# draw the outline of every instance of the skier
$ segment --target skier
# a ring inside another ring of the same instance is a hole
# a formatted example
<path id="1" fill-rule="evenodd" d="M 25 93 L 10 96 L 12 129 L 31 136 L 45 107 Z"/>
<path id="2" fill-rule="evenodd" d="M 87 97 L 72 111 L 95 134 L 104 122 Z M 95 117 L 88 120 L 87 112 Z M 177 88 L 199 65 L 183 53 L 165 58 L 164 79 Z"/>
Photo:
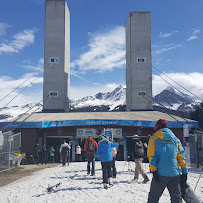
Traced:
<path id="1" fill-rule="evenodd" d="M 169 192 L 171 198 L 171 202 L 181 203 L 182 201 L 181 194 L 180 181 L 186 183 L 188 170 L 185 160 L 184 150 L 180 141 L 174 134 L 167 126 L 167 122 L 161 118 L 157 122 L 154 128 L 156 132 L 149 140 L 147 153 L 148 155 L 150 165 L 150 169 L 153 174 L 153 178 L 151 184 L 150 191 L 148 197 L 148 203 L 157 203 L 166 186 Z M 179 165 L 182 169 L 182 174 L 180 177 L 180 172 Z"/>
<path id="2" fill-rule="evenodd" d="M 92 176 L 96 175 L 95 174 L 95 160 L 94 155 L 98 147 L 98 143 L 89 136 L 86 141 L 84 146 L 84 150 L 86 150 L 87 154 L 87 162 L 88 160 L 87 167 L 87 175 L 90 175 L 90 164 L 92 163 L 91 177 Z"/>
<path id="3" fill-rule="evenodd" d="M 82 153 L 82 149 L 78 143 L 76 146 L 76 154 L 75 152 L 76 156 L 76 161 L 80 162 L 81 160 L 82 162 L 82 156 L 81 158 Z"/>
<path id="4" fill-rule="evenodd" d="M 99 142 L 98 148 L 94 156 L 95 158 L 99 156 L 100 154 L 100 159 L 102 167 L 103 175 L 103 180 L 104 188 L 107 189 L 108 187 L 113 185 L 111 180 L 112 174 L 110 173 L 112 173 L 111 169 L 113 157 L 112 158 L 111 148 L 118 147 L 119 145 L 118 143 L 114 142 L 114 143 L 107 140 L 101 140 L 103 141 Z M 105 136 L 104 136 L 105 138 L 107 137 Z"/>
<path id="5" fill-rule="evenodd" d="M 134 135 L 133 138 L 134 144 L 135 146 L 134 153 L 132 153 L 132 155 L 134 158 L 135 163 L 136 165 L 135 169 L 134 180 L 138 180 L 140 172 L 143 177 L 144 178 L 143 183 L 145 183 L 149 181 L 149 179 L 142 165 L 142 163 L 144 155 L 144 149 L 143 144 L 141 140 L 138 135 Z"/>
<path id="6" fill-rule="evenodd" d="M 61 144 L 60 150 L 59 150 L 62 156 L 62 166 L 65 166 L 67 162 L 67 158 L 70 158 L 68 157 L 69 155 L 69 151 L 71 147 L 69 145 L 66 141 L 65 139 L 63 144 Z"/>

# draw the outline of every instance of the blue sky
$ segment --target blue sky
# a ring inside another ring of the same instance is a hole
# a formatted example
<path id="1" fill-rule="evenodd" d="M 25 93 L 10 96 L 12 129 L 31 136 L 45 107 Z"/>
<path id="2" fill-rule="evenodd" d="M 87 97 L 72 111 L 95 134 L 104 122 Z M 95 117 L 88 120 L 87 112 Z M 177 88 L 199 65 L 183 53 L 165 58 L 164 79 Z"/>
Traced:
<path id="1" fill-rule="evenodd" d="M 203 39 L 202 35 L 203 29 L 203 11 L 203 0 L 196 0 L 192 2 L 188 0 L 171 1 L 155 0 L 128 0 L 124 1 L 118 0 L 104 0 L 100 1 L 94 0 L 70 0 L 66 2 L 70 11 L 71 27 L 71 60 L 70 99 L 77 99 L 89 95 L 93 95 L 99 92 L 106 92 L 111 91 L 120 84 L 125 86 L 125 25 L 129 12 L 144 11 L 151 11 L 151 17 L 152 59 L 153 66 L 163 72 L 174 80 L 201 98 L 203 94 Z M 0 106 L 6 105 L 13 97 L 18 95 L 22 88 L 28 86 L 17 98 L 8 105 L 19 105 L 42 100 L 43 80 L 44 35 L 44 13 L 45 9 L 44 0 L 14 0 L 12 1 L 2 1 L 0 9 L 0 85 L 1 94 L 0 101 Z M 153 95 L 157 94 L 169 85 L 156 75 L 157 71 L 153 75 Z M 19 88 L 15 90 L 7 97 L 1 101 L 1 99 L 26 80 L 28 81 Z"/>

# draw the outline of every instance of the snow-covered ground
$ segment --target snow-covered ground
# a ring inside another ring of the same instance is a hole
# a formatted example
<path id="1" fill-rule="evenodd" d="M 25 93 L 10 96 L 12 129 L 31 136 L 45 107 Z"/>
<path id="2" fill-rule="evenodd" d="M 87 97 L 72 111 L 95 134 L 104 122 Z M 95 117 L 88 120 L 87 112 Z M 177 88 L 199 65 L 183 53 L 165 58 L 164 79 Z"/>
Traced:
<path id="1" fill-rule="evenodd" d="M 70 165 L 65 167 L 58 165 L 57 167 L 49 168 L 36 172 L 32 176 L 26 177 L 0 188 L 0 203 L 34 203 L 32 202 L 40 203 L 68 203 L 66 202 L 75 203 L 127 203 L 138 203 L 147 202 L 147 200 L 152 174 L 148 172 L 150 180 L 147 184 L 142 184 L 143 179 L 140 175 L 138 182 L 133 181 L 133 171 L 129 170 L 134 168 L 135 164 L 131 161 L 129 166 L 128 162 L 120 161 L 116 161 L 116 167 L 118 172 L 117 177 L 114 181 L 114 186 L 106 190 L 103 187 L 101 165 L 98 160 L 96 163 L 96 176 L 94 177 L 85 175 L 87 174 L 86 168 L 88 163 L 84 162 L 80 162 L 70 163 Z M 188 177 L 188 182 L 193 189 L 194 189 L 202 171 L 197 169 L 191 168 Z M 203 201 L 203 177 L 201 177 L 195 191 L 195 192 Z M 170 203 L 170 198 L 166 188 L 160 200 L 161 203 Z M 63 183 L 53 192 L 49 194 L 46 190 L 47 187 L 58 183 Z M 144 168 L 149 172 L 148 164 L 143 164 Z"/>

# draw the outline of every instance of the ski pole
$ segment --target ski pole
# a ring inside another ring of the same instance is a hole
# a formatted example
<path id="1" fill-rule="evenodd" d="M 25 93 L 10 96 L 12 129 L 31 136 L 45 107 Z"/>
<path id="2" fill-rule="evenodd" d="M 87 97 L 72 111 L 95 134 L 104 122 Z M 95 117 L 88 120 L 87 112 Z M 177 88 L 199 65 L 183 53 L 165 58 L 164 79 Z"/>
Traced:
<path id="1" fill-rule="evenodd" d="M 194 189 L 195 192 L 197 186 L 202 174 L 200 174 L 199 178 Z"/>

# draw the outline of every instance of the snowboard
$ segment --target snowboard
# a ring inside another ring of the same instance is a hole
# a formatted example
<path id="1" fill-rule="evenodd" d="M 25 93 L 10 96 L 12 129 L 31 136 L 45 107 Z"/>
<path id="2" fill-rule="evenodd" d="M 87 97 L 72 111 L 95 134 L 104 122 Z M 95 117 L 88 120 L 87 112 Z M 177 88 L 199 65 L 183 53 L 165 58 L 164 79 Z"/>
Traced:
<path id="1" fill-rule="evenodd" d="M 60 183 L 58 183 L 52 186 L 47 188 L 47 192 L 51 192 L 55 190 L 55 188 L 56 188 L 60 185 L 62 184 Z"/>
<path id="2" fill-rule="evenodd" d="M 187 203 L 202 203 L 202 201 L 197 197 L 192 189 L 187 182 L 186 182 L 185 186 L 181 185 L 181 189 L 182 195 L 183 200 Z"/>

